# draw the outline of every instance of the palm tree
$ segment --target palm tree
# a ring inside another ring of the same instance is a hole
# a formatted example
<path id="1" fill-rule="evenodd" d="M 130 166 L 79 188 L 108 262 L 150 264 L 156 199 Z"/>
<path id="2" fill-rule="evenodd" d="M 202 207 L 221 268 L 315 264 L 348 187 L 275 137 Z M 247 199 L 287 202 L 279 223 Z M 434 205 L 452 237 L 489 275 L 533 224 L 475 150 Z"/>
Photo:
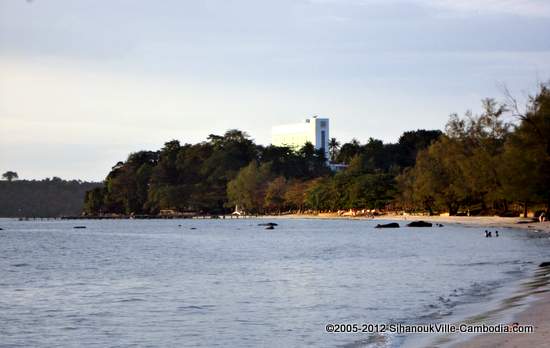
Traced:
<path id="1" fill-rule="evenodd" d="M 2 178 L 3 178 L 10 182 L 14 179 L 18 179 L 18 174 L 16 172 L 10 171 L 8 171 L 3 174 L 2 173 Z"/>
<path id="2" fill-rule="evenodd" d="M 329 149 L 330 157 L 331 162 L 334 162 L 336 158 L 340 144 L 340 142 L 338 142 L 336 138 L 334 138 L 334 137 L 330 139 L 328 145 Z"/>

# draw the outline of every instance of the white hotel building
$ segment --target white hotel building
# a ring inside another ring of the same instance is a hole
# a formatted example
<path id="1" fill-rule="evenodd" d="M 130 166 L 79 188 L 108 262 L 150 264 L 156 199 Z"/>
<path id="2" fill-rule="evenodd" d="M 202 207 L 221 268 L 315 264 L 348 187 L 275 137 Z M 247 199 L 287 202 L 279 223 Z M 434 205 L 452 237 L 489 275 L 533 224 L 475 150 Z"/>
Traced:
<path id="1" fill-rule="evenodd" d="M 325 157 L 329 160 L 329 149 L 328 145 L 329 139 L 329 118 L 318 118 L 316 115 L 311 118 L 307 118 L 304 123 L 282 125 L 276 126 L 272 128 L 272 144 L 276 146 L 288 146 L 297 149 L 303 146 L 307 142 L 311 142 L 316 149 L 323 149 L 325 153 Z"/>

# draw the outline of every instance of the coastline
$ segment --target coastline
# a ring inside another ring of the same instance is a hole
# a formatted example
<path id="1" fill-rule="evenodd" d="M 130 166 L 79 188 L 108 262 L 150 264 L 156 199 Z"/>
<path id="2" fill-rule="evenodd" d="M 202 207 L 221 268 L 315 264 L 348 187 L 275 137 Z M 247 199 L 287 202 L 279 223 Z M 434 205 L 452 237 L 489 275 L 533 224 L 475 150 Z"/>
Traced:
<path id="1" fill-rule="evenodd" d="M 529 295 L 529 301 L 516 307 L 514 314 L 510 315 L 511 320 L 506 319 L 506 323 L 512 323 L 517 322 L 523 325 L 532 325 L 536 328 L 534 334 L 488 334 L 463 336 L 459 340 L 447 342 L 448 344 L 432 345 L 442 347 L 497 347 L 501 348 L 514 347 L 545 347 L 550 338 L 550 293 L 545 291 L 550 290 L 547 284 Z M 358 228 L 368 221 L 373 220 L 369 225 L 369 230 L 372 226 L 372 222 L 393 221 L 398 222 L 405 233 L 409 228 L 404 226 L 411 221 L 421 220 L 449 224 L 464 225 L 481 231 L 487 228 L 508 228 L 523 230 L 536 238 L 535 234 L 540 232 L 540 237 L 546 238 L 550 236 L 550 222 L 541 223 L 535 222 L 529 222 L 533 219 L 484 216 L 486 217 L 448 216 L 382 215 L 374 218 L 346 216 L 340 216 L 333 214 L 312 215 L 308 214 L 294 214 L 290 215 L 260 216 L 256 217 L 265 220 L 290 219 L 351 220 L 356 220 Z M 541 259 L 541 261 L 550 261 L 550 254 L 547 259 Z M 527 221 L 530 223 L 518 223 L 522 221 Z"/>
<path id="2" fill-rule="evenodd" d="M 534 333 L 509 334 L 511 333 L 499 334 L 484 334 L 472 337 L 462 342 L 452 345 L 453 348 L 473 348 L 477 347 L 496 348 L 533 347 L 547 347 L 550 340 L 550 294 L 547 287 L 540 289 L 536 296 L 535 300 L 528 304 L 526 308 L 513 316 L 513 322 L 517 322 L 521 325 L 533 325 L 534 329 Z"/>
<path id="3" fill-rule="evenodd" d="M 519 312 L 513 314 L 511 324 L 516 322 L 522 325 L 534 325 L 534 333 L 514 334 L 483 334 L 465 338 L 449 345 L 454 348 L 475 348 L 479 347 L 490 348 L 543 347 L 547 347 L 550 340 L 550 289 L 547 283 L 532 291 L 529 296 L 534 298 L 523 308 L 518 308 Z M 402 226 L 411 221 L 420 220 L 432 222 L 463 225 L 472 227 L 487 228 L 511 228 L 531 232 L 550 233 L 550 222 L 534 222 L 529 218 L 486 216 L 477 217 L 459 216 L 423 216 L 383 215 L 372 218 L 347 216 L 340 216 L 336 214 L 306 215 L 295 214 L 283 217 L 291 218 L 336 219 L 373 220 L 387 220 L 401 222 Z M 542 261 L 550 261 L 550 258 Z"/>
<path id="4" fill-rule="evenodd" d="M 333 213 L 323 213 L 318 215 L 308 214 L 300 214 L 278 215 L 264 216 L 260 218 L 288 218 L 333 219 L 366 220 L 381 220 L 402 221 L 402 227 L 408 222 L 421 220 L 431 222 L 457 224 L 475 227 L 500 228 L 510 228 L 526 230 L 534 232 L 543 232 L 550 233 L 550 221 L 546 221 L 542 223 L 538 222 L 533 222 L 531 218 L 510 217 L 488 216 L 434 216 L 412 215 L 399 215 L 389 214 L 376 216 L 373 218 L 362 216 L 344 216 Z"/>

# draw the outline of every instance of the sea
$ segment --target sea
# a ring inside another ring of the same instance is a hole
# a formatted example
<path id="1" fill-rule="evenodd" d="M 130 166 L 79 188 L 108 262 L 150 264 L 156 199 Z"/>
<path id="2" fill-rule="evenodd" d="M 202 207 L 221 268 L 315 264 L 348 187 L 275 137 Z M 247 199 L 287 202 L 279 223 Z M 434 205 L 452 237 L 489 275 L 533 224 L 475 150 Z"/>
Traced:
<path id="1" fill-rule="evenodd" d="M 448 224 L 442 227 L 410 228 L 400 221 L 401 229 L 375 229 L 375 225 L 385 221 L 329 219 L 260 218 L 255 219 L 93 220 L 32 220 L 0 219 L 0 347 L 403 347 L 449 346 L 470 336 L 464 335 L 351 332 L 327 332 L 327 325 L 350 324 L 362 329 L 372 324 L 481 323 L 509 322 L 514 314 L 548 288 L 548 275 L 538 267 L 539 263 L 550 260 L 550 240 L 548 235 L 512 229 L 499 229 L 499 238 L 484 238 L 485 228 Z M 268 222 L 277 223 L 273 231 L 259 225 Z"/>

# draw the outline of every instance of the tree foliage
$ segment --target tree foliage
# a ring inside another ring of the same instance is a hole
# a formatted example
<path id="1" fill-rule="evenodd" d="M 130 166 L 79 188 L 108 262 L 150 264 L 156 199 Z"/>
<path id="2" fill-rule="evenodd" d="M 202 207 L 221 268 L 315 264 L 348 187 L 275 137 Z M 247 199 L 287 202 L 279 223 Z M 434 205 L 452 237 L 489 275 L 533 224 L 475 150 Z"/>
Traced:
<path id="1" fill-rule="evenodd" d="M 473 212 L 487 214 L 496 213 L 507 214 L 512 204 L 523 206 L 525 215 L 529 204 L 545 205 L 547 210 L 550 203 L 550 92 L 547 85 L 542 85 L 536 96 L 530 98 L 525 112 L 519 112 L 512 102 L 512 115 L 516 117 L 517 123 L 505 122 L 504 116 L 510 115 L 510 105 L 497 103 L 494 99 L 486 99 L 482 101 L 483 112 L 479 115 L 473 115 L 468 111 L 462 119 L 455 114 L 451 116 L 447 124 L 445 134 L 429 147 L 418 154 L 415 166 L 403 172 L 397 179 L 399 194 L 398 201 L 404 209 L 410 210 L 445 211 L 453 215 L 461 212 Z"/>
<path id="2" fill-rule="evenodd" d="M 196 144 L 181 144 L 175 140 L 168 142 L 158 151 L 142 151 L 130 155 L 126 161 L 117 163 L 106 178 L 104 187 L 92 190 L 86 194 L 85 211 L 90 214 L 113 213 L 127 214 L 156 213 L 164 209 L 213 213 L 228 212 L 236 205 L 250 213 L 269 213 L 293 210 L 332 211 L 344 209 L 381 209 L 390 206 L 412 211 L 460 213 L 506 213 L 520 205 L 526 210 L 529 205 L 550 205 L 550 90 L 544 84 L 522 113 L 512 106 L 489 99 L 482 100 L 482 111 L 478 116 L 466 111 L 465 116 L 451 115 L 443 133 L 436 130 L 405 131 L 396 143 L 387 143 L 371 138 L 362 143 L 355 139 L 341 145 L 337 139 L 330 139 L 331 160 L 347 164 L 346 170 L 334 174 L 328 168 L 324 152 L 307 143 L 297 150 L 286 147 L 256 145 L 243 131 L 229 130 L 223 135 L 210 135 L 206 141 Z"/>
<path id="3" fill-rule="evenodd" d="M 331 157 L 350 156 L 350 168 L 336 175 L 329 170 L 324 152 L 307 143 L 297 150 L 285 147 L 255 145 L 246 133 L 236 130 L 231 130 L 222 135 L 210 135 L 206 141 L 196 144 L 181 144 L 175 140 L 168 142 L 158 151 L 141 151 L 130 155 L 126 161 L 117 163 L 106 178 L 104 188 L 91 190 L 86 196 L 85 212 L 92 215 L 109 213 L 124 214 L 154 214 L 164 209 L 216 213 L 231 211 L 236 205 L 250 213 L 257 213 L 312 210 L 333 210 L 353 208 L 381 208 L 391 200 L 395 193 L 394 177 L 414 156 L 419 149 L 427 146 L 440 135 L 439 131 L 422 131 L 404 133 L 398 144 L 384 144 L 381 140 L 370 139 L 364 146 L 355 140 L 343 145 L 339 151 L 339 141 L 331 139 Z"/>
<path id="4" fill-rule="evenodd" d="M 2 178 L 10 182 L 14 180 L 14 179 L 18 179 L 18 175 L 17 172 L 12 171 L 8 171 L 2 174 Z"/>

